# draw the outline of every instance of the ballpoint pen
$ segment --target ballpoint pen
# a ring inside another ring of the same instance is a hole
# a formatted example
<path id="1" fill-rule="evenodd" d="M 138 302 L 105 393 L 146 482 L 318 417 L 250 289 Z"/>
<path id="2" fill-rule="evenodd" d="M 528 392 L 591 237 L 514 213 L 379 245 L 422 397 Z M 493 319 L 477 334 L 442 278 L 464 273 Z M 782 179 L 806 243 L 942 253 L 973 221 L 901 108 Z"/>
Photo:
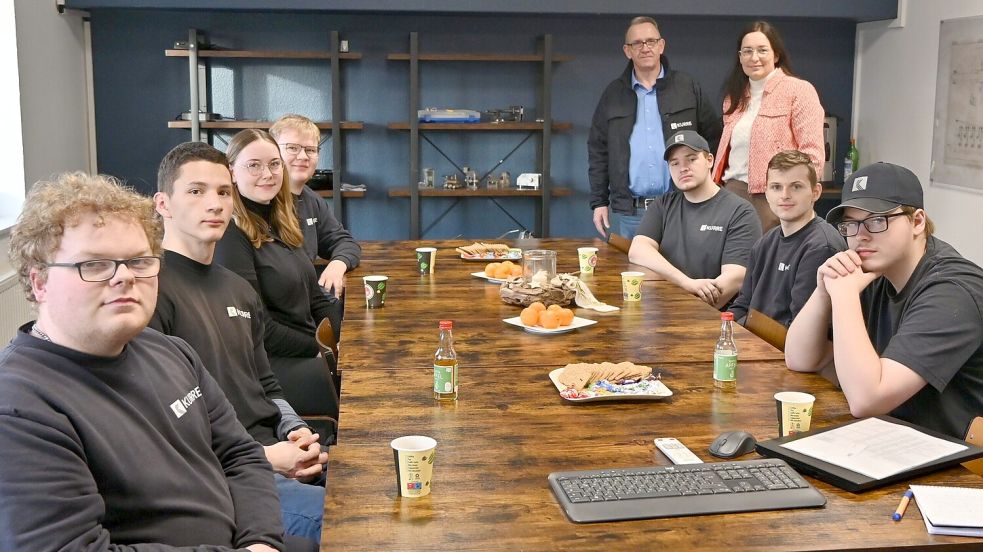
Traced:
<path id="1" fill-rule="evenodd" d="M 914 497 L 912 492 L 909 488 L 904 494 L 895 513 L 892 514 L 892 519 L 895 521 L 900 521 L 903 516 L 910 501 Z"/>

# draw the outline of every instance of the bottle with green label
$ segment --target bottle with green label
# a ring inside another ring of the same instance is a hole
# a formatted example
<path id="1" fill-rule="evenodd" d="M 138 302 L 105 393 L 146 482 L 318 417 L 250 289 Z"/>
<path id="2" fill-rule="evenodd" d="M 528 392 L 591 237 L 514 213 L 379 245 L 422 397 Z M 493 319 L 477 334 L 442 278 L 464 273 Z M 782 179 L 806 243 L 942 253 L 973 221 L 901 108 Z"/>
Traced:
<path id="1" fill-rule="evenodd" d="M 713 375 L 715 387 L 723 389 L 736 389 L 738 357 L 737 347 L 733 339 L 733 313 L 724 311 L 721 315 L 721 333 L 714 350 L 714 362 Z"/>
<path id="2" fill-rule="evenodd" d="M 458 358 L 454 349 L 452 332 L 453 322 L 449 320 L 441 320 L 439 324 L 440 333 L 439 344 L 435 354 L 433 367 L 434 383 L 433 389 L 434 393 L 434 399 L 440 401 L 455 401 L 458 397 Z"/>
<path id="3" fill-rule="evenodd" d="M 844 166 L 843 179 L 844 183 L 851 177 L 852 173 L 859 168 L 859 152 L 856 146 L 856 142 L 855 138 L 851 138 L 849 148 L 844 159 Z"/>

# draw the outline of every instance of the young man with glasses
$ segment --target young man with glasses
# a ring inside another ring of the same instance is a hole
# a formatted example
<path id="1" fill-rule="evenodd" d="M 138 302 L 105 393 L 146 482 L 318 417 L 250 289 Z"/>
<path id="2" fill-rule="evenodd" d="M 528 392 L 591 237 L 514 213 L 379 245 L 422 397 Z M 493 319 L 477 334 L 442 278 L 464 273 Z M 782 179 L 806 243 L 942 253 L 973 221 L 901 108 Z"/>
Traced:
<path id="1" fill-rule="evenodd" d="M 798 150 L 786 150 L 774 155 L 768 163 L 766 197 L 770 210 L 778 218 L 780 225 L 768 231 L 751 249 L 750 263 L 740 292 L 729 309 L 739 323 L 745 324 L 749 309 L 754 309 L 788 327 L 814 291 L 816 284 L 816 270 L 831 256 L 846 249 L 844 238 L 825 220 L 815 215 L 814 206 L 823 191 L 810 156 Z"/>
<path id="2" fill-rule="evenodd" d="M 273 468 L 286 533 L 317 544 L 320 540 L 325 488 L 318 485 L 327 456 L 318 443 L 318 436 L 300 418 L 285 398 L 280 384 L 271 369 L 264 345 L 265 312 L 260 297 L 247 281 L 213 261 L 216 243 L 222 238 L 232 218 L 234 189 L 226 155 L 204 142 L 187 142 L 177 146 L 164 156 L 158 171 L 158 191 L 154 198 L 155 208 L 163 223 L 164 266 L 159 276 L 158 302 L 150 326 L 166 334 L 183 338 L 195 349 L 234 407 L 237 417 L 249 433 L 261 444 Z"/>
<path id="3" fill-rule="evenodd" d="M 710 177 L 713 160 L 707 141 L 693 131 L 682 131 L 673 135 L 665 144 L 664 154 L 677 189 L 657 199 L 647 211 L 631 244 L 628 255 L 630 261 L 648 268 L 710 305 L 720 309 L 726 306 L 739 290 L 744 279 L 752 245 L 761 237 L 761 226 L 752 206 L 745 200 L 716 185 Z"/>
<path id="4" fill-rule="evenodd" d="M 261 551 L 284 550 L 277 494 L 263 450 L 242 427 L 224 394 L 188 343 L 146 328 L 157 301 L 160 239 L 151 201 L 105 177 L 71 173 L 35 185 L 10 236 L 9 257 L 29 300 L 37 306 L 37 321 L 24 325 L 0 356 L 0 474 L 0 549 L 5 551 L 106 549 L 126 545 L 162 550 L 177 547 Z"/>
<path id="5" fill-rule="evenodd" d="M 360 259 L 361 249 L 352 236 L 337 219 L 328 205 L 316 192 L 306 185 L 316 170 L 320 153 L 320 132 L 315 123 L 306 117 L 290 113 L 279 118 L 270 128 L 270 134 L 278 144 L 287 169 L 290 189 L 295 199 L 298 217 L 304 237 L 304 248 L 313 262 L 318 256 L 329 262 L 319 277 L 319 284 L 327 290 L 332 290 L 335 296 L 341 298 L 345 284 L 345 274 L 357 266 Z"/>
<path id="6" fill-rule="evenodd" d="M 622 75 L 606 87 L 595 110 L 588 139 L 589 177 L 591 187 L 590 206 L 593 211 L 594 226 L 601 235 L 606 237 L 611 225 L 612 212 L 618 215 L 618 232 L 629 239 L 633 237 L 645 211 L 653 200 L 670 190 L 671 177 L 663 157 L 663 145 L 667 137 L 680 130 L 692 130 L 707 139 L 715 152 L 721 133 L 722 125 L 719 113 L 702 91 L 699 83 L 688 74 L 671 69 L 664 53 L 666 42 L 656 21 L 652 17 L 641 16 L 632 19 L 625 35 L 623 51 L 629 61 Z"/>
<path id="7" fill-rule="evenodd" d="M 833 358 L 838 379 L 854 416 L 892 415 L 962 439 L 974 417 L 983 414 L 983 270 L 933 235 L 933 225 L 923 207 L 923 192 L 918 178 L 906 168 L 886 163 L 877 163 L 858 170 L 844 185 L 841 204 L 826 216 L 847 239 L 849 249 L 832 256 L 817 271 L 817 288 L 792 324 L 786 339 L 786 363 L 792 371 L 817 371 Z"/>

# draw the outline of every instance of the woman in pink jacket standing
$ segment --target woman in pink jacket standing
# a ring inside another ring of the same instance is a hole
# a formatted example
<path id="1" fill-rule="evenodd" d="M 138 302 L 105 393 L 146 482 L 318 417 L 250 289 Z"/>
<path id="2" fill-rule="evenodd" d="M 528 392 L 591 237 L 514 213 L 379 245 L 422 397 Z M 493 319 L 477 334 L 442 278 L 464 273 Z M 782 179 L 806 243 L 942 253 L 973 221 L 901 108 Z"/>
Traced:
<path id="1" fill-rule="evenodd" d="M 783 41 L 775 28 L 769 22 L 757 21 L 745 28 L 739 43 L 737 60 L 724 86 L 723 117 L 724 126 L 716 157 L 714 179 L 731 191 L 750 201 L 758 213 L 764 232 L 778 224 L 778 220 L 769 207 L 765 195 L 768 164 L 773 155 L 783 150 L 796 149 L 809 155 L 820 175 L 825 156 L 823 128 L 825 114 L 815 89 L 810 83 L 793 75 Z"/>

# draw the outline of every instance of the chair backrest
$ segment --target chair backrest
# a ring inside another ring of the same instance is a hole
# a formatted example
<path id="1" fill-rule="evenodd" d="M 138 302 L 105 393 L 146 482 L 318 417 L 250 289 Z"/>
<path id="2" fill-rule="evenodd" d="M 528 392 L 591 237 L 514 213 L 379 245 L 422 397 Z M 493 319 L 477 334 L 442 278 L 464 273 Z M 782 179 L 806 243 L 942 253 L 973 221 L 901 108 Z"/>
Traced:
<path id="1" fill-rule="evenodd" d="M 784 352 L 787 328 L 783 325 L 766 315 L 755 309 L 750 309 L 747 315 L 744 327 L 756 335 L 776 348 Z"/>
<path id="2" fill-rule="evenodd" d="M 326 352 L 330 351 L 331 355 L 336 359 L 338 358 L 338 342 L 330 322 L 329 318 L 324 318 L 319 325 L 316 331 L 316 340 L 322 353 L 327 356 Z"/>
<path id="3" fill-rule="evenodd" d="M 979 446 L 983 446 L 983 417 L 976 417 L 971 424 L 966 436 L 965 440 L 970 443 Z M 983 475 L 983 459 L 978 459 L 961 464 L 965 467 L 978 475 Z"/>
<path id="4" fill-rule="evenodd" d="M 631 241 L 627 238 L 616 233 L 610 233 L 608 239 L 608 244 L 620 251 L 627 254 L 631 245 Z"/>

